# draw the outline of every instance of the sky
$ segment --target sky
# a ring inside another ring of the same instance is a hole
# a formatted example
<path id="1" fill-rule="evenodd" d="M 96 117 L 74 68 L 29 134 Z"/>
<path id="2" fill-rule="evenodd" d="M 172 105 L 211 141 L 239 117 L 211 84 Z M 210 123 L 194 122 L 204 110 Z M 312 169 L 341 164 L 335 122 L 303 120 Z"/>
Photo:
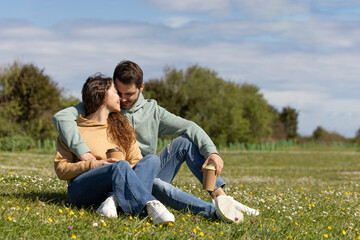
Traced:
<path id="1" fill-rule="evenodd" d="M 216 71 L 220 77 L 227 81 L 257 85 L 268 103 L 280 111 L 285 107 L 295 108 L 299 113 L 298 133 L 303 136 L 310 136 L 319 125 L 331 132 L 336 132 L 346 137 L 353 137 L 360 128 L 360 7 L 360 0 L 183 0 L 179 1 L 157 0 L 104 0 L 100 1 L 88 0 L 57 1 L 51 0 L 16 0 L 10 1 L 0 0 L 0 68 L 6 68 L 15 61 L 25 64 L 32 63 L 41 69 L 69 94 L 80 98 L 81 87 L 89 75 L 99 72 L 111 77 L 117 63 L 126 59 L 138 63 L 144 72 L 144 81 L 164 77 L 164 68 L 168 66 L 183 70 L 195 64 Z"/>

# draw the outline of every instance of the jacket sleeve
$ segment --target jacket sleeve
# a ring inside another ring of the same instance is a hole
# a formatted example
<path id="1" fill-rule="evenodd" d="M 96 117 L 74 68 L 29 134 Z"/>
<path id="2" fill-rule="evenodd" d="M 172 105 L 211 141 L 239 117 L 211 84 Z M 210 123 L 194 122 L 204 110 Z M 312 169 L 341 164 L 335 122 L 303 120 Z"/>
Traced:
<path id="1" fill-rule="evenodd" d="M 70 180 L 75 177 L 81 174 L 94 168 L 94 161 L 96 161 L 97 160 L 83 161 L 79 161 L 77 158 L 69 149 L 63 142 L 60 138 L 61 137 L 58 137 L 57 144 L 57 152 L 55 157 L 54 164 L 55 171 L 57 175 L 60 180 Z"/>
<path id="2" fill-rule="evenodd" d="M 142 157 L 141 151 L 137 142 L 136 140 L 135 142 L 130 148 L 128 152 L 126 152 L 126 155 L 125 160 L 129 162 L 131 166 L 132 167 L 143 158 Z"/>
<path id="3" fill-rule="evenodd" d="M 202 128 L 195 123 L 191 121 L 184 119 L 169 112 L 165 109 L 159 106 L 157 106 L 159 112 L 158 117 L 159 115 L 159 134 L 170 135 L 179 135 L 186 134 L 198 147 L 201 154 L 206 158 L 211 154 L 214 153 L 218 154 L 216 147 L 210 138 Z"/>
<path id="4" fill-rule="evenodd" d="M 85 153 L 90 151 L 86 143 L 82 138 L 80 133 L 77 127 L 76 118 L 81 114 L 85 114 L 84 106 L 82 102 L 74 106 L 69 107 L 58 112 L 52 118 L 55 126 L 61 138 L 69 149 L 78 156 L 80 156 Z"/>

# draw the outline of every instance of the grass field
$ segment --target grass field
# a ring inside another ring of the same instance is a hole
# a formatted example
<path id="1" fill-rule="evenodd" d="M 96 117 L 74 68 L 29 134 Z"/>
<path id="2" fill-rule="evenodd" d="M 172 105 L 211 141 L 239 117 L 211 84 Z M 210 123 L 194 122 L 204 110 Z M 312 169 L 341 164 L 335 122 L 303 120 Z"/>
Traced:
<path id="1" fill-rule="evenodd" d="M 245 215 L 243 224 L 235 225 L 195 216 L 188 212 L 181 212 L 170 209 L 177 219 L 173 226 L 153 226 L 149 218 L 133 218 L 123 215 L 116 219 L 109 219 L 99 216 L 94 209 L 80 209 L 69 205 L 66 196 L 66 182 L 57 179 L 53 170 L 53 161 L 54 153 L 37 153 L 33 152 L 19 153 L 0 152 L 0 239 L 172 239 L 360 239 L 360 197 L 359 193 L 360 177 L 360 152 L 333 152 L 277 151 L 275 152 L 221 152 L 225 165 L 222 175 L 227 183 L 225 189 L 227 193 L 246 205 L 259 209 L 261 215 L 254 217 Z M 184 165 L 173 182 L 177 186 L 209 202 L 211 198 L 202 190 L 200 185 Z"/>

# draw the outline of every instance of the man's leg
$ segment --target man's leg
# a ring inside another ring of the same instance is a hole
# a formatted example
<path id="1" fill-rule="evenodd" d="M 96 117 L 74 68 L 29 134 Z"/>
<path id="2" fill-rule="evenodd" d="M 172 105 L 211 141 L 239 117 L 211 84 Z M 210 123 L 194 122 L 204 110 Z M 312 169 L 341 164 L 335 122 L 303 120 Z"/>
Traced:
<path id="1" fill-rule="evenodd" d="M 181 136 L 176 138 L 166 147 L 158 154 L 160 158 L 161 163 L 160 170 L 157 177 L 165 182 L 171 183 L 171 182 L 176 175 L 182 164 L 185 160 L 191 171 L 198 180 L 202 183 L 203 181 L 202 166 L 205 161 L 205 157 L 201 155 L 198 148 L 185 134 Z M 214 201 L 220 195 L 226 196 L 226 194 L 223 190 L 224 185 L 226 184 L 220 176 L 217 179 L 214 191 L 208 191 Z M 250 215 L 257 215 L 260 213 L 256 210 L 248 207 L 233 199 L 235 208 L 246 213 Z M 163 188 L 164 190 L 168 188 Z"/>
<path id="2" fill-rule="evenodd" d="M 166 182 L 170 183 L 176 175 L 185 160 L 189 168 L 196 178 L 202 183 L 203 181 L 202 166 L 206 160 L 204 156 L 201 155 L 197 146 L 187 137 L 187 136 L 183 135 L 176 138 L 166 147 L 158 154 L 160 158 L 161 163 L 159 172 L 157 177 Z M 215 188 L 216 189 L 225 185 L 225 183 L 221 177 L 217 177 Z M 214 192 L 209 191 L 210 195 Z"/>
<path id="3" fill-rule="evenodd" d="M 192 213 L 201 215 L 205 217 L 211 218 L 215 218 L 215 212 L 216 210 L 215 203 L 206 202 L 190 194 L 185 192 L 169 183 L 164 181 L 159 178 L 155 178 L 153 184 L 154 182 L 152 194 L 160 201 L 166 205 L 174 209 L 179 210 L 190 210 Z"/>

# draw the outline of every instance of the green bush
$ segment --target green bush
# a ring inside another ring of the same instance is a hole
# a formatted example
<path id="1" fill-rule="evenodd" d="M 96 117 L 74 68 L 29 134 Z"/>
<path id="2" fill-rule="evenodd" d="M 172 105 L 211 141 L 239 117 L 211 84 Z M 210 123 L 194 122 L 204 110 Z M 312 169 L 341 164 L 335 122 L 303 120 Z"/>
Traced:
<path id="1" fill-rule="evenodd" d="M 30 137 L 26 135 L 16 135 L 12 136 L 8 136 L 0 138 L 0 151 L 18 151 L 27 150 L 35 146 L 34 140 Z"/>

